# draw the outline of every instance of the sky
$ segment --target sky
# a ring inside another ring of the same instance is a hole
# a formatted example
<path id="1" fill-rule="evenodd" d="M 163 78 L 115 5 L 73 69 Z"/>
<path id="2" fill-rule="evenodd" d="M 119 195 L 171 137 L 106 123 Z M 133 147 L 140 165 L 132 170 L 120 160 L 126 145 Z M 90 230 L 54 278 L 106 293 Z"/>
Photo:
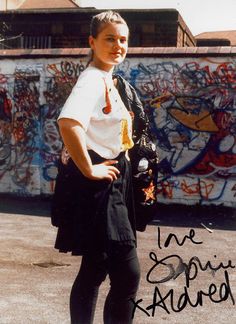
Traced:
<path id="1" fill-rule="evenodd" d="M 143 9 L 141 8 L 150 9 L 152 8 L 157 9 L 165 9 L 169 8 L 178 10 L 183 19 L 189 28 L 193 35 L 197 35 L 203 32 L 216 31 L 236 30 L 236 0 L 80 0 L 81 6 L 92 6 L 101 9 L 121 8 L 138 9 Z"/>

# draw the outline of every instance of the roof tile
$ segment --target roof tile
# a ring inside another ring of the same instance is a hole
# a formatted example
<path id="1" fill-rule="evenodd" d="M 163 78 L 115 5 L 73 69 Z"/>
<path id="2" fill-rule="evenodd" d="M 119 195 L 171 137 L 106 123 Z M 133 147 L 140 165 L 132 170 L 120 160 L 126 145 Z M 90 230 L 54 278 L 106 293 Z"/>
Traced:
<path id="1" fill-rule="evenodd" d="M 72 0 L 25 0 L 22 5 L 20 5 L 18 9 L 25 9 L 23 10 L 30 9 L 53 9 L 72 8 L 78 8 L 79 6 L 75 4 Z"/>

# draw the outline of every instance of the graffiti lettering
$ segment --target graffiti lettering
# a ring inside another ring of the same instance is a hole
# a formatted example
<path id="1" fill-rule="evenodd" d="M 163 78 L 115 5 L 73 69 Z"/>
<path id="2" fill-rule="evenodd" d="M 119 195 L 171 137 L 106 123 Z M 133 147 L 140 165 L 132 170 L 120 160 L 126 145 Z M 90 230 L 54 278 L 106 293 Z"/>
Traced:
<path id="1" fill-rule="evenodd" d="M 235 189 L 229 180 L 236 175 L 236 62 L 230 58 L 206 58 L 201 59 L 177 58 L 170 59 L 142 58 L 129 58 L 116 68 L 116 72 L 132 83 L 144 104 L 145 112 L 149 117 L 152 129 L 160 155 L 160 168 L 157 193 L 159 201 L 183 201 L 187 198 L 194 202 L 209 202 L 222 201 L 226 204 L 232 205 L 235 199 Z M 77 79 L 85 68 L 85 61 L 78 59 L 67 59 L 46 59 L 41 63 L 36 59 L 30 64 L 18 62 L 14 71 L 8 74 L 0 73 L 0 176 L 8 186 L 12 190 L 32 194 L 32 186 L 37 187 L 43 181 L 43 192 L 51 193 L 51 179 L 54 176 L 46 177 L 42 170 L 51 170 L 60 154 L 61 142 L 56 120 L 64 103 Z M 41 180 L 35 180 L 40 173 Z M 36 192 L 41 192 L 41 188 L 37 188 Z M 17 169 L 21 169 L 21 175 Z M 15 176 L 10 175 L 15 172 Z"/>

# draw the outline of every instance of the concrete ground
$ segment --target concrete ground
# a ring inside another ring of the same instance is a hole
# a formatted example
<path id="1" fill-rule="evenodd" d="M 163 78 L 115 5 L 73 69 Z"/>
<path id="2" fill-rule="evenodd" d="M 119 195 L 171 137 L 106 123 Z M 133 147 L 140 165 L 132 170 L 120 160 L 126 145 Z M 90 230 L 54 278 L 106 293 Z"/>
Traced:
<path id="1" fill-rule="evenodd" d="M 142 272 L 140 287 L 137 299 L 139 302 L 135 311 L 134 324 L 165 323 L 187 324 L 194 323 L 236 324 L 236 255 L 235 251 L 236 241 L 236 210 L 222 207 L 185 207 L 176 205 L 168 206 L 159 205 L 154 223 L 148 226 L 146 232 L 138 234 L 138 251 Z M 81 258 L 59 253 L 53 248 L 56 232 L 56 228 L 51 227 L 49 215 L 49 200 L 21 200 L 0 196 L 0 324 L 26 324 L 30 323 L 51 324 L 69 324 L 68 302 L 71 285 L 78 271 Z M 98 304 L 94 324 L 102 324 L 102 312 L 104 300 L 109 286 L 107 279 L 100 289 Z M 190 259 L 195 256 L 199 258 Z"/>

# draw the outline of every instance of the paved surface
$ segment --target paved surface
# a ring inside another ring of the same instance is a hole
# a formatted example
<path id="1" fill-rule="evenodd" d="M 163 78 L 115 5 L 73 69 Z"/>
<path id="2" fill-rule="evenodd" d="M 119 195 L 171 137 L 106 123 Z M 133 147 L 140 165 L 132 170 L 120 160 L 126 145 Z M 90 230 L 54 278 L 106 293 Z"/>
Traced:
<path id="1" fill-rule="evenodd" d="M 154 224 L 148 226 L 146 232 L 138 234 L 138 251 L 142 272 L 142 278 L 138 298 L 140 302 L 135 314 L 134 324 L 157 323 L 176 323 L 180 324 L 199 323 L 232 324 L 236 323 L 236 307 L 233 303 L 236 298 L 236 255 L 235 251 L 236 241 L 236 210 L 219 207 L 213 208 L 170 206 L 159 206 Z M 81 258 L 59 253 L 53 248 L 56 231 L 50 224 L 49 211 L 49 202 L 38 200 L 18 200 L 0 196 L 0 324 L 20 324 L 37 323 L 44 324 L 48 323 L 69 324 L 68 303 L 70 288 L 79 268 Z M 95 320 L 95 324 L 102 324 L 102 310 L 105 296 L 110 285 L 106 280 L 101 288 Z M 200 261 L 189 262 L 193 256 L 197 256 Z M 170 233 L 175 234 L 171 239 L 168 244 L 167 238 Z M 180 273 L 174 280 L 173 277 L 175 273 Z M 189 287 L 185 288 L 189 276 Z M 203 269 L 209 260 L 207 270 Z M 166 259 L 159 264 L 157 260 Z M 177 236 L 179 244 L 175 241 Z"/>

